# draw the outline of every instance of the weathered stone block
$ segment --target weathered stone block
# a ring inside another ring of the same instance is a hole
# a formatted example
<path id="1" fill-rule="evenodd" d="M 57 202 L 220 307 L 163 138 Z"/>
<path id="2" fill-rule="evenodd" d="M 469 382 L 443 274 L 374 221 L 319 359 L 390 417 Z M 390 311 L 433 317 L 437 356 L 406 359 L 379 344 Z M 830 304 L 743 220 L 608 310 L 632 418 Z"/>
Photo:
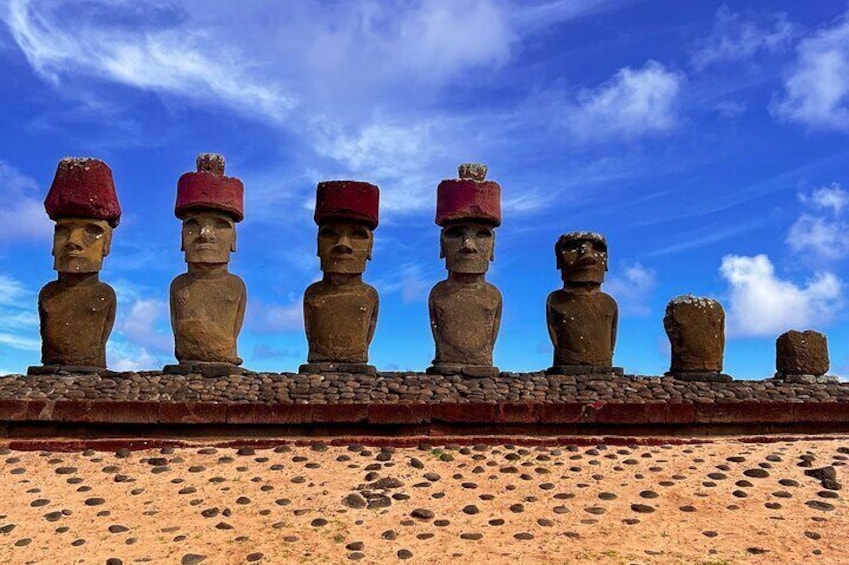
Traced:
<path id="1" fill-rule="evenodd" d="M 783 375 L 809 375 L 820 376 L 825 374 L 829 368 L 829 356 L 826 336 L 819 332 L 812 330 L 799 331 L 791 330 L 776 338 L 776 371 Z"/>

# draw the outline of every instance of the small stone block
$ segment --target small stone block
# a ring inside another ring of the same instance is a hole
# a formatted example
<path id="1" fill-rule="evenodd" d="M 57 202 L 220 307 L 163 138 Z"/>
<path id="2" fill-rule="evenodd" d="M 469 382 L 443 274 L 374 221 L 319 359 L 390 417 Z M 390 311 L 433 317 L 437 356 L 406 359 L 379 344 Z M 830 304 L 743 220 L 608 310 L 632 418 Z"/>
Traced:
<path id="1" fill-rule="evenodd" d="M 298 372 L 302 374 L 346 373 L 351 374 L 358 374 L 377 375 L 377 370 L 375 366 L 369 364 L 357 363 L 344 363 L 322 362 L 308 363 L 300 365 Z"/>
<path id="2" fill-rule="evenodd" d="M 247 369 L 228 363 L 204 362 L 199 362 L 195 363 L 182 363 L 165 365 L 163 368 L 163 373 L 184 375 L 197 374 L 210 378 L 244 374 Z"/>
<path id="3" fill-rule="evenodd" d="M 46 365 L 42 366 L 30 366 L 27 370 L 27 375 L 33 376 L 40 375 L 57 375 L 61 372 L 64 374 L 101 374 L 108 370 L 103 367 L 87 366 L 69 365 Z"/>
<path id="4" fill-rule="evenodd" d="M 625 375 L 623 367 L 603 366 L 578 365 L 558 365 L 548 368 L 545 372 L 550 375 L 561 375 L 584 376 L 588 375 L 621 376 Z"/>
<path id="5" fill-rule="evenodd" d="M 487 365 L 471 365 L 449 364 L 436 364 L 426 369 L 426 373 L 432 375 L 440 375 L 444 376 L 459 375 L 475 378 L 496 378 L 501 373 L 499 368 Z"/>
<path id="6" fill-rule="evenodd" d="M 666 376 L 670 376 L 678 380 L 686 382 L 705 382 L 728 383 L 733 380 L 731 376 L 723 373 L 711 371 L 692 371 L 690 372 L 669 372 L 665 373 Z"/>
<path id="7" fill-rule="evenodd" d="M 818 376 L 823 375 L 829 370 L 829 356 L 826 336 L 822 333 L 811 330 L 802 331 L 790 330 L 777 338 L 776 345 L 776 372 L 787 375 L 811 375 Z"/>

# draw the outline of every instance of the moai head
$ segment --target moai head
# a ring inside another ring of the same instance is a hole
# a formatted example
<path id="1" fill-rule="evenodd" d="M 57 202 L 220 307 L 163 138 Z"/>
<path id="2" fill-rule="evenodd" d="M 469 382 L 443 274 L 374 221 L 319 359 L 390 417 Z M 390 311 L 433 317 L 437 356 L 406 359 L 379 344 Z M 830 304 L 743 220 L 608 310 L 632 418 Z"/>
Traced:
<path id="1" fill-rule="evenodd" d="M 371 259 L 374 240 L 373 231 L 378 225 L 379 190 L 377 186 L 366 182 L 354 181 L 326 181 L 318 184 L 314 220 L 318 224 L 317 253 L 320 259 L 321 269 L 324 273 L 345 274 L 360 274 L 365 271 L 367 261 Z"/>
<path id="2" fill-rule="evenodd" d="M 486 165 L 466 163 L 459 166 L 459 179 L 449 179 L 441 181 L 437 190 L 437 209 L 435 222 L 442 227 L 440 239 L 440 258 L 445 258 L 447 270 L 452 273 L 473 274 L 482 274 L 487 272 L 490 261 L 494 260 L 495 227 L 501 225 L 500 186 L 495 182 L 485 180 L 487 171 Z"/>
<path id="3" fill-rule="evenodd" d="M 586 283 L 599 284 L 603 283 L 605 274 L 608 269 L 608 253 L 606 240 L 603 235 L 591 232 L 574 232 L 562 235 L 558 240 L 555 246 L 556 262 L 557 267 L 561 272 L 562 280 L 566 283 Z"/>
<path id="4" fill-rule="evenodd" d="M 121 213 L 110 168 L 102 161 L 90 158 L 65 158 L 60 161 L 52 184 L 44 203 L 48 216 L 56 222 L 53 247 L 54 269 L 61 273 L 94 273 L 101 271 L 103 258 L 109 254 L 113 228 L 119 224 Z"/>
<path id="5" fill-rule="evenodd" d="M 222 155 L 207 153 L 199 155 L 196 162 L 198 172 L 189 172 L 182 175 L 178 182 L 175 215 L 183 221 L 181 250 L 185 252 L 186 263 L 225 264 L 230 261 L 230 253 L 236 251 L 236 237 L 235 224 L 243 219 L 243 183 L 237 178 L 224 176 L 225 161 Z"/>

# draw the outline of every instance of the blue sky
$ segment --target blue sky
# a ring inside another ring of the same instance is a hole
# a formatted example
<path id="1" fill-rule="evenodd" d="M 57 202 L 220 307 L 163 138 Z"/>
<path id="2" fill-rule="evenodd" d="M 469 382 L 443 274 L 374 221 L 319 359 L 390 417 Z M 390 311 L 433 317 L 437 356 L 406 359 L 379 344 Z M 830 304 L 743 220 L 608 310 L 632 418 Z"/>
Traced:
<path id="1" fill-rule="evenodd" d="M 849 374 L 847 291 L 849 240 L 849 8 L 848 2 L 572 1 L 453 0 L 280 2 L 90 0 L 84 3 L 10 0 L 0 3 L 0 128 L 0 225 L 0 373 L 21 371 L 40 360 L 36 299 L 39 288 L 54 278 L 50 253 L 52 226 L 41 206 L 59 160 L 65 155 L 101 157 L 113 170 L 124 214 L 101 276 L 119 292 L 118 315 L 107 353 L 112 368 L 152 369 L 173 359 L 167 304 L 169 280 L 184 271 L 179 222 L 173 215 L 176 181 L 202 151 L 226 155 L 228 172 L 246 183 L 246 214 L 230 269 L 248 284 L 249 306 L 239 348 L 248 368 L 291 371 L 306 358 L 301 305 L 303 289 L 320 276 L 311 206 L 318 180 L 354 177 L 381 187 L 381 222 L 366 279 L 378 289 L 383 303 L 370 357 L 381 369 L 425 369 L 433 356 L 426 301 L 430 287 L 445 276 L 433 220 L 437 182 L 455 176 L 459 162 L 483 162 L 502 187 L 504 217 L 489 278 L 504 295 L 504 315 L 494 359 L 503 370 L 537 370 L 551 363 L 551 347 L 545 327 L 544 297 L 560 283 L 552 248 L 560 232 L 582 230 L 602 231 L 609 238 L 610 270 L 604 287 L 621 305 L 616 362 L 630 372 L 655 375 L 668 368 L 668 343 L 662 327 L 663 309 L 670 298 L 685 293 L 715 297 L 728 313 L 726 371 L 738 378 L 764 378 L 774 371 L 774 339 L 785 330 L 812 328 L 828 333 L 833 373 Z"/>

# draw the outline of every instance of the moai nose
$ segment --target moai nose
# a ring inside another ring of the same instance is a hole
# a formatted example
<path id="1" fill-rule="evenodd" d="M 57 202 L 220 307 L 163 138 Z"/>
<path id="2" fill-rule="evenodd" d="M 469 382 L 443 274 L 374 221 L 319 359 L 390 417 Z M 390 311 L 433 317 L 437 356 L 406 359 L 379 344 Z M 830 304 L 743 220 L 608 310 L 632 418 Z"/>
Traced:
<path id="1" fill-rule="evenodd" d="M 473 238 L 469 237 L 463 237 L 463 243 L 460 249 L 460 253 L 477 253 L 477 247 L 475 242 Z"/>
<path id="2" fill-rule="evenodd" d="M 215 238 L 215 234 L 214 230 L 209 226 L 202 226 L 200 230 L 200 240 L 208 242 L 214 242 Z"/>
<path id="3" fill-rule="evenodd" d="M 85 233 L 84 229 L 72 229 L 69 234 L 66 246 L 68 248 L 79 250 L 83 248 Z"/>

